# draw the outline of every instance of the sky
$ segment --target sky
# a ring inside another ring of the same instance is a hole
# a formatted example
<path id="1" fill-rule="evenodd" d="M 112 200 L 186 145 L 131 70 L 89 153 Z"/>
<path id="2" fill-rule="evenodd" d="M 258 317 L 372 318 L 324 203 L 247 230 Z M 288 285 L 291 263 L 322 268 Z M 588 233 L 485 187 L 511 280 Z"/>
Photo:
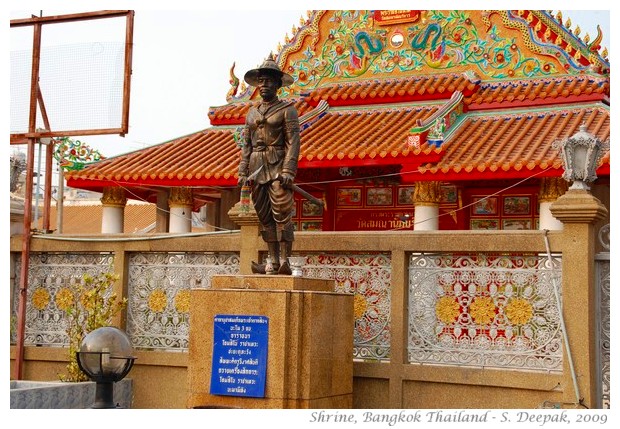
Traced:
<path id="1" fill-rule="evenodd" d="M 183 2 L 176 2 L 177 10 L 158 9 L 150 4 L 145 8 L 130 6 L 135 11 L 133 64 L 132 69 L 129 126 L 129 132 L 123 137 L 115 135 L 76 137 L 107 157 L 137 150 L 195 132 L 209 127 L 208 111 L 210 107 L 226 104 L 225 96 L 229 88 L 229 71 L 234 62 L 236 75 L 240 80 L 246 71 L 261 64 L 270 52 L 277 52 L 278 43 L 283 44 L 293 25 L 299 26 L 300 18 L 307 17 L 307 10 L 291 8 L 296 2 L 284 3 L 290 7 L 280 8 L 277 3 L 261 3 L 267 7 L 260 9 L 244 9 L 232 4 L 230 10 L 212 10 L 181 7 Z M 596 24 L 600 24 L 605 35 L 602 45 L 609 48 L 610 10 L 592 11 L 563 10 L 564 20 L 571 18 L 573 30 L 579 24 L 582 38 L 588 32 L 592 39 L 596 34 Z M 116 7 L 107 4 L 97 9 L 95 1 L 78 10 L 71 5 L 57 9 L 27 9 L 28 2 L 20 2 L 18 7 L 11 8 L 10 19 L 26 18 L 32 15 L 45 16 L 109 9 L 127 9 L 127 5 Z M 10 51 L 31 49 L 31 38 L 11 30 Z M 109 29 L 108 34 L 86 32 L 80 36 L 80 43 L 89 37 L 94 41 L 104 40 L 108 37 L 119 38 L 119 29 Z M 67 42 L 54 36 L 62 29 L 57 24 L 55 31 L 44 29 L 42 44 L 46 46 Z M 382 8 L 399 8 L 399 3 L 381 2 Z M 546 5 L 537 3 L 530 8 L 539 8 Z M 556 2 L 569 7 L 571 2 Z M 521 8 L 529 8 L 525 1 Z M 596 1 L 587 3 L 596 7 Z M 371 10 L 374 2 L 367 5 Z"/>
<path id="2" fill-rule="evenodd" d="M 208 112 L 210 106 L 226 105 L 226 94 L 229 89 L 229 70 L 235 62 L 235 74 L 241 79 L 246 71 L 262 63 L 271 51 L 276 52 L 278 42 L 284 44 L 284 38 L 307 12 L 299 10 L 289 10 L 219 11 L 193 10 L 161 11 L 135 9 L 134 28 L 134 46 L 132 68 L 129 125 L 129 133 L 124 137 L 116 136 L 84 136 L 81 140 L 96 148 L 106 157 L 142 148 L 210 127 Z M 32 42 L 27 33 L 20 39 L 11 39 L 11 50 L 30 49 Z M 43 10 L 43 16 L 99 10 L 89 8 L 78 10 Z M 25 18 L 33 14 L 40 15 L 40 10 L 11 12 L 11 18 Z M 55 41 L 51 29 L 48 38 L 44 27 L 42 46 L 54 46 Z M 95 40 L 103 40 L 105 35 L 85 34 Z M 124 34 L 115 30 L 113 40 Z M 124 25 L 124 20 L 115 20 Z"/>

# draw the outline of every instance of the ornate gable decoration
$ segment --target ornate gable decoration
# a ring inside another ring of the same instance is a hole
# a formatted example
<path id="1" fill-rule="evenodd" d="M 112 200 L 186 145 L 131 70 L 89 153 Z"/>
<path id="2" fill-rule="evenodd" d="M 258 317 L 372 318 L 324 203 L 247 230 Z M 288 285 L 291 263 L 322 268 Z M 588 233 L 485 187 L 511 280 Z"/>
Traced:
<path id="1" fill-rule="evenodd" d="M 330 10 L 309 12 L 308 19 L 301 22 L 301 26 L 293 29 L 293 38 L 287 37 L 277 56 L 278 65 L 295 78 L 295 84 L 281 92 L 282 97 L 304 94 L 320 86 L 357 80 L 446 73 L 474 72 L 483 80 L 541 77 L 562 74 L 577 74 L 589 69 L 604 74 L 609 72 L 609 61 L 599 54 L 601 33 L 591 43 L 588 34 L 585 42 L 578 38 L 580 29 L 570 30 L 570 23 L 563 24 L 560 14 L 556 17 L 545 11 L 456 11 L 452 10 L 434 11 L 354 11 Z M 251 98 L 253 88 L 248 88 L 238 99 Z"/>

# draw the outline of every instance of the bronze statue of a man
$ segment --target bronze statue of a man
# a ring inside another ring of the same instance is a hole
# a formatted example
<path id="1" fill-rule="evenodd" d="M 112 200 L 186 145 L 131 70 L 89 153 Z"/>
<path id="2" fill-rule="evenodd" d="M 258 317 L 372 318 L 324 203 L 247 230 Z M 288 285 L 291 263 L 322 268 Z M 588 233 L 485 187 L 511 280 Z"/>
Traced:
<path id="1" fill-rule="evenodd" d="M 297 171 L 298 158 L 300 149 L 300 128 L 298 114 L 293 104 L 279 99 L 277 95 L 278 88 L 293 84 L 293 78 L 281 70 L 270 55 L 259 68 L 249 70 L 243 78 L 248 84 L 257 88 L 262 100 L 250 108 L 246 117 L 237 183 L 241 186 L 250 184 L 252 200 L 259 220 L 263 240 L 267 243 L 272 266 L 252 262 L 252 271 L 256 273 L 279 274 L 292 274 L 287 258 L 291 255 L 294 230 L 291 220 L 294 206 L 294 200 L 292 187 Z"/>

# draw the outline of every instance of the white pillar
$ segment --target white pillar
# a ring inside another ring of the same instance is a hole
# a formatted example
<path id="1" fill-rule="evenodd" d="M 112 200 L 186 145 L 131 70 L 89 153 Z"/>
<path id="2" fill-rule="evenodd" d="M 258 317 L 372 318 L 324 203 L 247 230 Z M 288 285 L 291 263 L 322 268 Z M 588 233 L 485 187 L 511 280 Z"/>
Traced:
<path id="1" fill-rule="evenodd" d="M 102 223 L 101 232 L 105 234 L 106 233 L 123 233 L 124 221 L 124 208 L 115 206 L 105 206 L 104 204 L 102 215 Z"/>
<path id="2" fill-rule="evenodd" d="M 125 196 L 125 192 L 123 188 L 115 187 L 108 187 L 104 189 L 102 198 L 100 200 L 103 206 L 101 232 L 105 234 L 108 233 L 123 233 L 124 227 L 124 210 L 127 200 Z"/>
<path id="3" fill-rule="evenodd" d="M 169 233 L 184 233 L 191 232 L 191 206 L 177 206 L 175 207 L 170 207 Z"/>
<path id="4" fill-rule="evenodd" d="M 562 177 L 549 177 L 541 179 L 538 198 L 539 204 L 539 230 L 563 230 L 563 223 L 553 216 L 550 209 L 551 205 L 568 190 L 568 184 Z"/>
<path id="5" fill-rule="evenodd" d="M 170 210 L 169 229 L 169 233 L 186 233 L 191 232 L 191 218 L 193 206 L 193 201 L 191 189 L 186 187 L 174 187 L 170 189 L 170 196 L 168 202 Z"/>
<path id="6" fill-rule="evenodd" d="M 414 230 L 430 231 L 439 229 L 438 214 L 439 216 L 439 205 L 441 198 L 441 183 L 437 181 L 429 181 L 427 182 L 416 182 L 413 194 L 413 201 L 415 206 L 414 219 Z"/>
<path id="7" fill-rule="evenodd" d="M 415 208 L 414 217 L 414 230 L 425 230 L 423 231 L 439 230 L 438 223 L 439 205 L 422 205 L 416 204 Z"/>

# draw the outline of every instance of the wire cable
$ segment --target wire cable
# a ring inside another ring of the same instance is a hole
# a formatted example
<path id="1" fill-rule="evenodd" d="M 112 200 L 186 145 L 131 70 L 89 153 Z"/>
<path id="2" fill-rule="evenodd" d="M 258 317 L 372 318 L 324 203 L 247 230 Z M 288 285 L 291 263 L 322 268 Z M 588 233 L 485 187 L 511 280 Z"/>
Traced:
<path id="1" fill-rule="evenodd" d="M 414 220 L 413 225 L 435 219 L 461 211 L 470 207 L 473 205 L 518 186 L 525 182 L 550 170 L 552 167 L 547 168 L 531 175 L 509 186 L 481 198 L 476 201 L 456 209 L 419 221 Z M 347 178 L 323 181 L 305 182 L 298 183 L 298 185 L 308 185 L 331 184 L 339 183 L 354 180 L 367 180 L 399 176 L 417 172 L 417 170 L 361 177 L 356 179 Z M 127 193 L 131 194 L 134 199 L 149 203 L 144 199 L 136 194 L 129 188 L 123 185 L 124 182 L 113 180 L 109 181 L 124 189 Z M 231 231 L 231 230 L 213 225 L 205 222 L 205 226 L 213 228 L 219 231 Z M 160 208 L 157 209 L 174 216 L 183 217 L 168 210 Z M 396 231 L 405 229 L 405 227 L 397 227 L 385 231 Z M 218 190 L 235 188 L 233 186 L 229 187 L 217 187 Z M 168 187 L 159 185 L 155 185 L 156 188 L 163 188 L 167 189 Z"/>

